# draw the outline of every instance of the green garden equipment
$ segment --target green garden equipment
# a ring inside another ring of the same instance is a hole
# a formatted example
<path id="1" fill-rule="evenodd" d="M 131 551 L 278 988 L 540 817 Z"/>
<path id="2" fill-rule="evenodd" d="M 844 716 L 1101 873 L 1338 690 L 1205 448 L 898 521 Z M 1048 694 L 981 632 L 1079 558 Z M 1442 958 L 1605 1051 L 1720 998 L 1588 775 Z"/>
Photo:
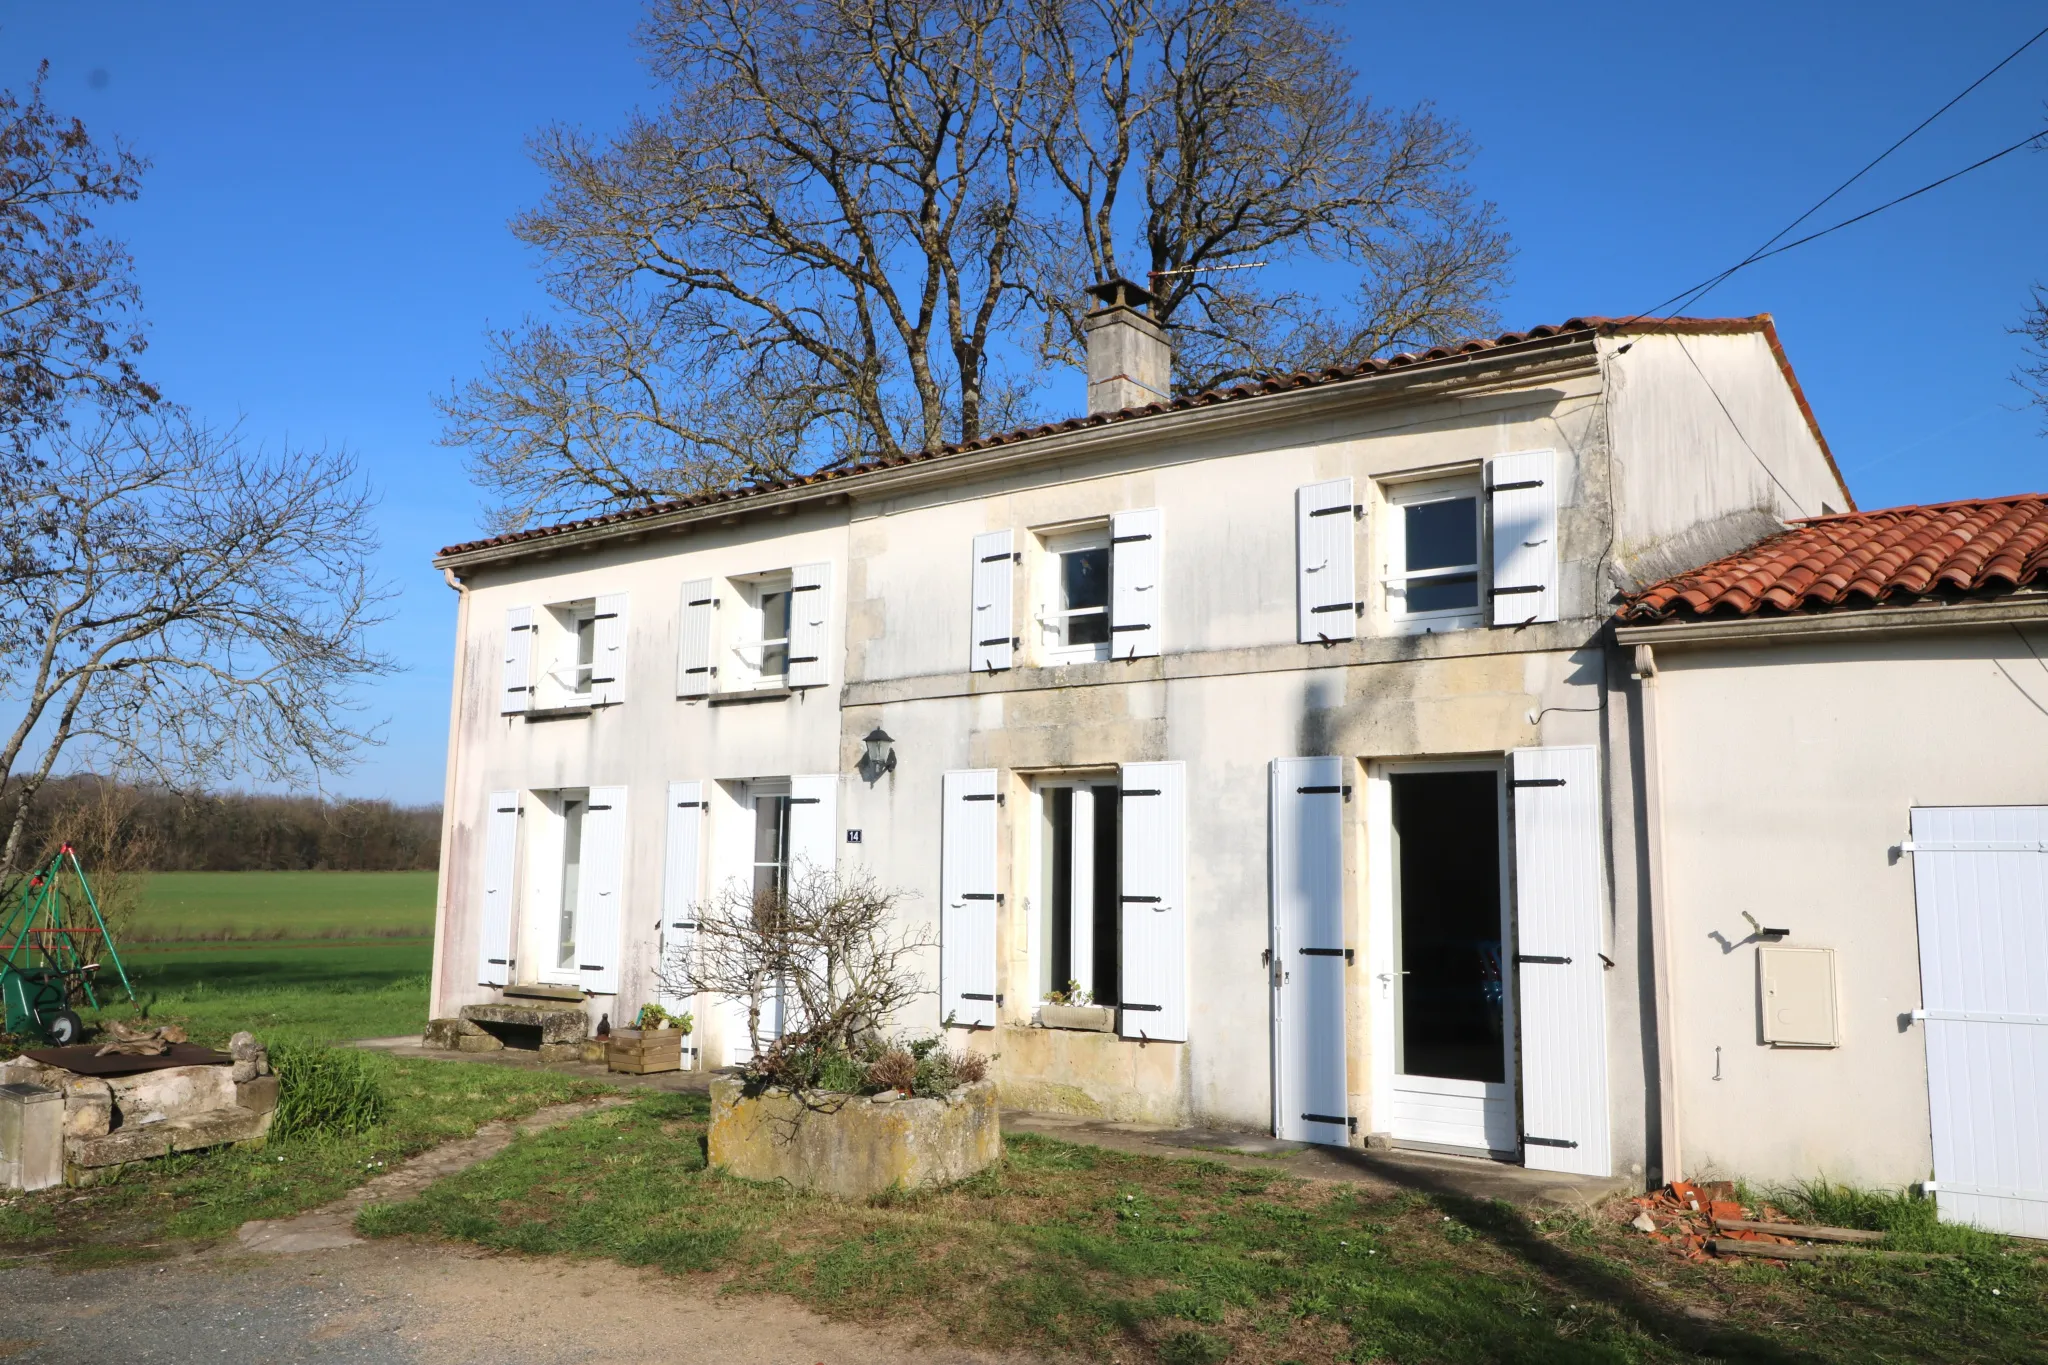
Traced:
<path id="1" fill-rule="evenodd" d="M 61 845 L 47 866 L 24 882 L 17 904 L 0 929 L 0 1004 L 4 1004 L 4 1029 L 10 1034 L 40 1033 L 56 1047 L 78 1042 L 84 1025 L 73 1007 L 81 1003 L 100 1008 L 94 982 L 102 967 L 101 956 L 111 963 L 131 1003 L 137 999 L 83 868 L 69 843 Z"/>

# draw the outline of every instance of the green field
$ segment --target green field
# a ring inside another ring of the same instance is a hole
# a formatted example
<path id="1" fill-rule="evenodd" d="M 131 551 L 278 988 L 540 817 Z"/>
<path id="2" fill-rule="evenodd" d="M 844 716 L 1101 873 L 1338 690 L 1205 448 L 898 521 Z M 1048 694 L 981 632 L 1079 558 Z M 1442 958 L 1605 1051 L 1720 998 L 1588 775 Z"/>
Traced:
<path id="1" fill-rule="evenodd" d="M 256 872 L 173 872 L 149 874 L 141 890 L 140 904 L 124 938 L 132 943 L 232 939 L 358 939 L 431 936 L 438 874 L 431 871 L 388 872 L 262 871 Z"/>
<path id="2" fill-rule="evenodd" d="M 267 1041 L 325 1042 L 419 1033 L 425 1024 L 431 943 L 421 940 L 362 942 L 260 943 L 154 946 L 124 955 L 142 1005 L 153 1022 L 183 1022 L 197 1042 L 217 1043 L 239 1029 L 248 1029 Z M 99 978 L 105 1010 L 96 1018 L 126 1018 L 135 1014 L 110 971 Z"/>

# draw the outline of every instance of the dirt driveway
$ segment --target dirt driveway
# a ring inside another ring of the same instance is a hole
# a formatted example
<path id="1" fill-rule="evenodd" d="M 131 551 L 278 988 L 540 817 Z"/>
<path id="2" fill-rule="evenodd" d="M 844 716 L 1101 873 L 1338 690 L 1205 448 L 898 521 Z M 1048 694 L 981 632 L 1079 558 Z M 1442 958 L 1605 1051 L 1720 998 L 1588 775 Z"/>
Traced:
<path id="1" fill-rule="evenodd" d="M 0 1360 L 59 1365 L 179 1362 L 373 1362 L 379 1365 L 523 1365 L 657 1361 L 670 1365 L 847 1365 L 904 1361 L 1020 1365 L 1028 1358 L 979 1355 L 902 1333 L 832 1323 L 778 1296 L 718 1295 L 713 1287 L 605 1263 L 500 1257 L 466 1249 L 393 1243 L 373 1243 L 286 1256 L 215 1252 L 174 1261 L 75 1273 L 32 1268 L 9 1271 L 8 1311 L 0 1323 Z"/>

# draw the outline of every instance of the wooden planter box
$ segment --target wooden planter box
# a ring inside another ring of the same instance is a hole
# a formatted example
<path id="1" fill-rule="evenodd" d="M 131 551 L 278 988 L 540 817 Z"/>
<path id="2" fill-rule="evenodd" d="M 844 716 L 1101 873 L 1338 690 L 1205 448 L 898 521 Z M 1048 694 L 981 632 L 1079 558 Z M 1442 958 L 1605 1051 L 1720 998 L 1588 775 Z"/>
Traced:
<path id="1" fill-rule="evenodd" d="M 644 1030 L 616 1029 L 610 1033 L 606 1049 L 606 1062 L 608 1071 L 631 1074 L 648 1074 L 681 1070 L 683 1031 L 676 1029 Z"/>

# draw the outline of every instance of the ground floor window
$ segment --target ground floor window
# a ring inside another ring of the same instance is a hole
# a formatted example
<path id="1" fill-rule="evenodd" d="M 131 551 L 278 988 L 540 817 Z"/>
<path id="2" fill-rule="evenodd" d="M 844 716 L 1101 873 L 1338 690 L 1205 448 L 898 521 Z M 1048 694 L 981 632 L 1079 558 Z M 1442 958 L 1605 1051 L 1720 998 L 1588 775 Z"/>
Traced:
<path id="1" fill-rule="evenodd" d="M 577 968 L 577 939 L 584 817 L 588 803 L 584 793 L 562 793 L 558 799 L 561 819 L 559 916 L 555 966 L 559 970 L 574 972 Z"/>
<path id="2" fill-rule="evenodd" d="M 752 887 L 756 900 L 778 898 L 786 888 L 789 869 L 789 826 L 791 797 L 785 783 L 754 782 L 750 787 L 754 834 L 753 841 Z"/>
<path id="3" fill-rule="evenodd" d="M 1094 1004 L 1117 1005 L 1120 974 L 1120 889 L 1119 786 L 1113 775 L 1100 778 L 1041 782 L 1038 787 L 1041 813 L 1036 985 L 1041 999 L 1077 988 Z"/>

